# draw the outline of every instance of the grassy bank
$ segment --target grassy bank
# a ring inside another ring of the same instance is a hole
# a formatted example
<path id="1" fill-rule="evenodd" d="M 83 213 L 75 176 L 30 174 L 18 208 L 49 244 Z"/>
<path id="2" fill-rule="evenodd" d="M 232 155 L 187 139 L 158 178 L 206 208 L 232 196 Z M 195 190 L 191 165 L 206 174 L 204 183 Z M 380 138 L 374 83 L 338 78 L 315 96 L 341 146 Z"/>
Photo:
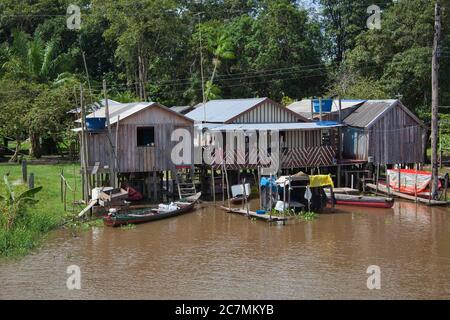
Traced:
<path id="1" fill-rule="evenodd" d="M 81 178 L 79 174 L 79 164 L 72 164 L 68 165 L 28 165 L 28 173 L 34 173 L 36 187 L 41 186 L 43 187 L 42 191 L 37 194 L 36 198 L 39 202 L 26 210 L 23 215 L 23 219 L 19 219 L 9 231 L 4 227 L 0 227 L 0 256 L 15 256 L 25 254 L 40 244 L 42 240 L 49 231 L 53 230 L 62 224 L 66 219 L 71 217 L 78 211 L 79 207 L 73 205 L 74 199 L 79 200 L 81 196 L 80 188 L 81 184 Z M 3 177 L 6 173 L 10 173 L 9 180 L 13 187 L 14 192 L 18 194 L 22 191 L 27 190 L 28 186 L 22 182 L 21 166 L 17 165 L 0 165 L 0 194 L 5 195 L 6 188 L 3 182 Z M 70 185 L 75 191 L 68 191 L 67 198 L 67 212 L 64 211 L 64 205 L 61 201 L 60 192 L 60 176 L 61 170 L 64 170 L 64 175 Z"/>

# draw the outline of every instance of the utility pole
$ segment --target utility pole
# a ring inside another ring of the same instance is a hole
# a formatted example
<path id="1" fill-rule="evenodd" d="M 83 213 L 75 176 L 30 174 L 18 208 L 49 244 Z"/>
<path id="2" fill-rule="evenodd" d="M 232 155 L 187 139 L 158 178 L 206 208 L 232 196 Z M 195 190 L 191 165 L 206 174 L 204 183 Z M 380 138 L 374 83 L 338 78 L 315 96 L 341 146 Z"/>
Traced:
<path id="1" fill-rule="evenodd" d="M 432 161 L 432 197 L 436 198 L 438 194 L 438 178 L 439 174 L 438 153 L 438 136 L 439 126 L 438 122 L 439 114 L 439 70 L 440 66 L 439 61 L 439 48 L 441 37 L 441 14 L 440 1 L 437 0 L 435 8 L 435 31 L 433 48 L 432 67 L 432 132 L 431 136 L 432 152 L 431 163 Z"/>
<path id="2" fill-rule="evenodd" d="M 108 137 L 109 143 L 109 175 L 110 185 L 114 188 L 116 188 L 115 182 L 116 182 L 115 172 L 116 168 L 114 166 L 114 157 L 116 156 L 115 152 L 115 148 L 112 142 L 112 136 L 111 123 L 109 107 L 109 103 L 108 99 L 107 90 L 106 80 L 103 80 L 103 91 L 105 103 L 105 114 L 107 122 Z"/>

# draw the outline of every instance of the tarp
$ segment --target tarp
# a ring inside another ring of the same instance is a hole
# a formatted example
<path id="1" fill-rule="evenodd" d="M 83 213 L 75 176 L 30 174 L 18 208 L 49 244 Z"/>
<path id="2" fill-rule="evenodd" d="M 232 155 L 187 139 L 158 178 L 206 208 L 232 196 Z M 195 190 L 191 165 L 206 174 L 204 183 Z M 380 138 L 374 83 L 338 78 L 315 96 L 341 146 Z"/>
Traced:
<path id="1" fill-rule="evenodd" d="M 310 176 L 310 186 L 311 188 L 326 187 L 330 186 L 334 188 L 334 185 L 331 175 L 316 175 L 314 176 Z"/>
<path id="2" fill-rule="evenodd" d="M 400 174 L 399 174 L 399 170 L 395 169 L 396 170 L 389 170 L 387 171 L 389 178 L 389 186 L 394 190 L 399 191 L 403 193 L 410 194 L 415 194 L 416 190 L 415 191 L 416 180 L 417 182 L 417 193 L 421 193 L 426 192 L 432 180 L 432 173 L 427 171 L 405 170 L 400 170 Z M 399 187 L 399 177 L 400 176 L 400 190 Z M 443 187 L 439 182 L 439 188 Z"/>

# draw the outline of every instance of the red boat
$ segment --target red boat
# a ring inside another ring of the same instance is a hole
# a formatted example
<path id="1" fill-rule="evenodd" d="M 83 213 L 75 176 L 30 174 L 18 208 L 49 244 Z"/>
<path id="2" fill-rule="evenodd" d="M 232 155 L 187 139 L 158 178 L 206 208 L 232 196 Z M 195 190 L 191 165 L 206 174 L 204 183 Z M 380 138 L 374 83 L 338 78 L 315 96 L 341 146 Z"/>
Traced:
<path id="1" fill-rule="evenodd" d="M 393 191 L 398 192 L 405 194 L 414 196 L 416 193 L 419 197 L 430 198 L 430 187 L 432 180 L 432 173 L 425 171 L 408 170 L 402 169 L 400 170 L 396 169 L 388 170 L 387 172 L 389 179 L 389 186 Z M 442 184 L 439 180 L 439 189 L 442 189 Z"/>
<path id="2" fill-rule="evenodd" d="M 395 201 L 392 198 L 378 197 L 359 196 L 342 194 L 335 194 L 335 203 L 338 205 L 357 206 L 362 207 L 377 208 L 388 209 L 393 207 Z M 332 200 L 328 194 L 329 201 L 331 202 Z"/>

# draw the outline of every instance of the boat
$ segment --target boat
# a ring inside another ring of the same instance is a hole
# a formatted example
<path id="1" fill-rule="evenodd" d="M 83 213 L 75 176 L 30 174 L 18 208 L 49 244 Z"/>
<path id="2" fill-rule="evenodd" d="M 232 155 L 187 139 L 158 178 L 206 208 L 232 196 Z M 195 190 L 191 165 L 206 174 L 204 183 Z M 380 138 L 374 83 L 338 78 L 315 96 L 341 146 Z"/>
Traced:
<path id="1" fill-rule="evenodd" d="M 339 205 L 356 206 L 373 208 L 377 208 L 388 209 L 392 208 L 394 204 L 394 198 L 377 197 L 361 196 L 341 194 L 334 194 L 335 204 Z M 334 201 L 331 198 L 331 194 L 326 194 L 330 202 Z"/>
<path id="2" fill-rule="evenodd" d="M 125 211 L 117 213 L 114 209 L 111 209 L 108 215 L 103 218 L 104 224 L 111 227 L 117 227 L 132 224 L 140 224 L 160 220 L 179 216 L 193 211 L 197 203 L 201 196 L 201 192 L 182 201 L 176 202 L 169 205 L 162 205 L 158 208 L 153 208 Z"/>

